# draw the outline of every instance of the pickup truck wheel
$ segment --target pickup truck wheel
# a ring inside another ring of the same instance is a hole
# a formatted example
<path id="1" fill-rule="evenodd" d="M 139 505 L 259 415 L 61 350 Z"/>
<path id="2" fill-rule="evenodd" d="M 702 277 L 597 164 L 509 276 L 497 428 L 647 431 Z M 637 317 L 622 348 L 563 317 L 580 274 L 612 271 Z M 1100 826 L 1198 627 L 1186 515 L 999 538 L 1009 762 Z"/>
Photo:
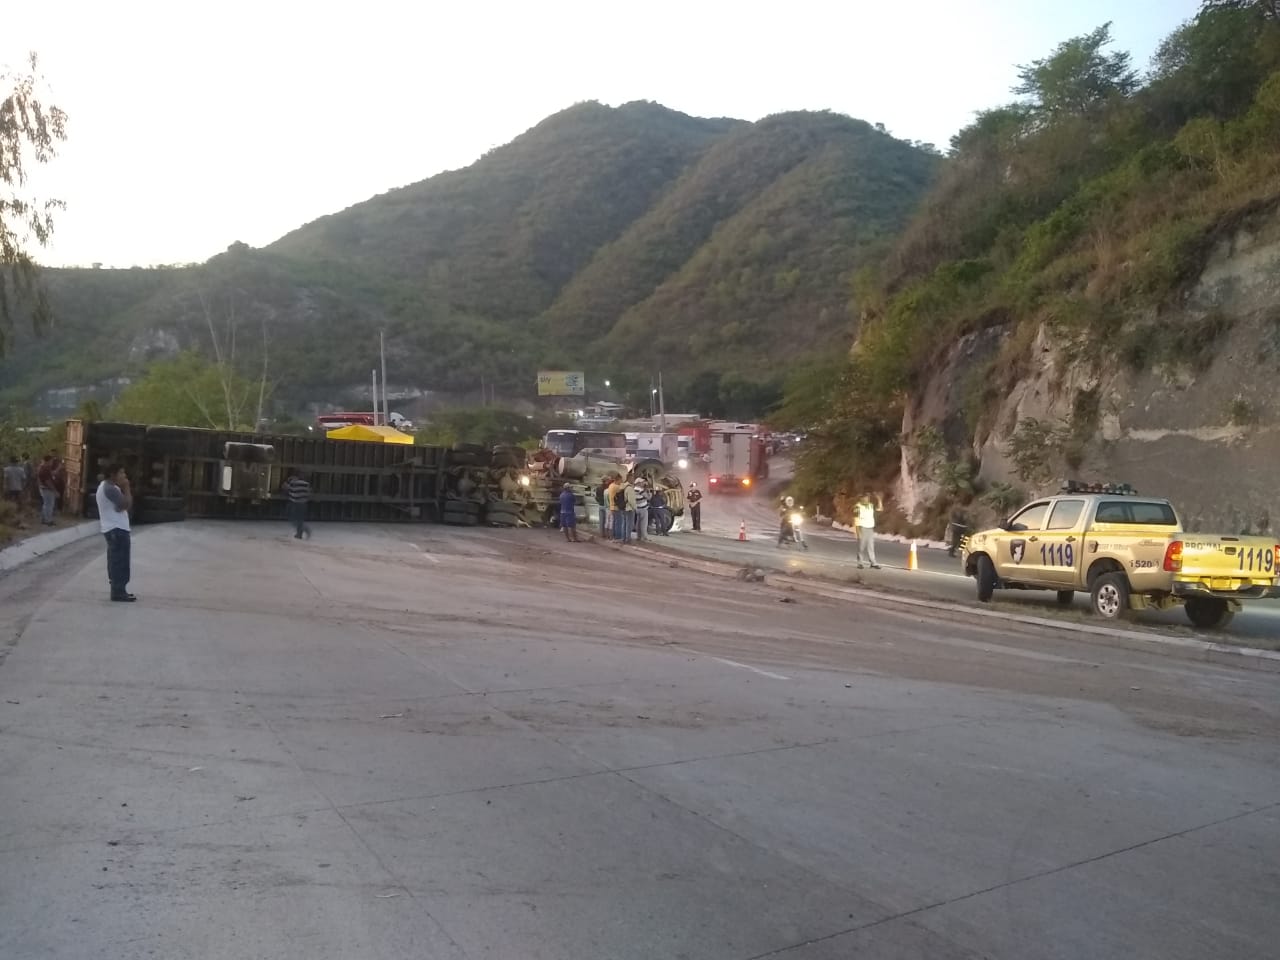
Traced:
<path id="1" fill-rule="evenodd" d="M 1069 590 L 1058 590 L 1056 596 L 1058 605 L 1065 607 L 1071 605 L 1074 599 L 1075 591 Z"/>
<path id="2" fill-rule="evenodd" d="M 1112 572 L 1100 576 L 1094 581 L 1091 593 L 1091 604 L 1094 611 L 1101 618 L 1107 620 L 1116 620 L 1127 616 L 1130 612 L 1130 590 L 1125 574 Z"/>
<path id="3" fill-rule="evenodd" d="M 1220 629 L 1228 625 L 1233 618 L 1234 614 L 1226 600 L 1215 598 L 1192 597 L 1186 601 L 1185 607 L 1188 618 L 1192 624 L 1198 628 L 1207 629 Z"/>
<path id="4" fill-rule="evenodd" d="M 978 601 L 985 603 L 991 600 L 996 586 L 997 578 L 994 566 L 989 557 L 984 554 L 977 557 L 976 573 Z"/>

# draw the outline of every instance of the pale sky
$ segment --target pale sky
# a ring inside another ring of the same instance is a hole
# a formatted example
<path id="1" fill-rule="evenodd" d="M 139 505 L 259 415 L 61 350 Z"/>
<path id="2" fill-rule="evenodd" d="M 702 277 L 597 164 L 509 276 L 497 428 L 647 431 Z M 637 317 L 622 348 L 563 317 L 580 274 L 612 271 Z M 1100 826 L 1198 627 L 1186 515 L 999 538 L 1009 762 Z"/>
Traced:
<path id="1" fill-rule="evenodd" d="M 751 120 L 784 110 L 829 109 L 887 126 L 896 136 L 944 145 L 975 111 L 1007 101 L 1017 64 L 1041 57 L 1060 41 L 1112 20 L 1116 47 L 1129 50 L 1143 69 L 1160 39 L 1199 8 L 1198 0 L 860 0 L 756 4 L 749 0 L 491 2 L 224 0 L 218 3 L 26 0 L 6 5 L 0 64 L 20 64 L 26 50 L 37 50 L 53 101 L 68 111 L 70 137 L 56 160 L 33 177 L 31 189 L 66 200 L 53 245 L 38 256 L 44 263 L 127 265 L 203 261 L 238 240 L 260 247 L 307 221 L 441 171 L 466 165 L 557 111 L 589 98 L 613 105 L 644 98 L 698 116 L 729 116 Z"/>

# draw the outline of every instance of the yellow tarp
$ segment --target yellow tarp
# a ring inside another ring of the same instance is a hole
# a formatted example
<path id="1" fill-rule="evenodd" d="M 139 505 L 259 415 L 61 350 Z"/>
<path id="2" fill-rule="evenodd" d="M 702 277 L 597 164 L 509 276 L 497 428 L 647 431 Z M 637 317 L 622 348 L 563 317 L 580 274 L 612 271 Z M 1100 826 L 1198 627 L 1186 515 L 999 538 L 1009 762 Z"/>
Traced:
<path id="1" fill-rule="evenodd" d="M 326 432 L 327 439 L 406 444 L 414 444 L 414 438 L 389 426 L 370 426 L 359 423 Z"/>

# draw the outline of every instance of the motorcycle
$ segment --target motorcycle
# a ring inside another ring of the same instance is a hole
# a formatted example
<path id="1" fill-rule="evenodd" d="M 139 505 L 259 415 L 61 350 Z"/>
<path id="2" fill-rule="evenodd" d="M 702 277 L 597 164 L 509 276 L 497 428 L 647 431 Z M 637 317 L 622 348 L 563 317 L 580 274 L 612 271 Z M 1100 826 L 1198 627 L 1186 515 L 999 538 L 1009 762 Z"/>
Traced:
<path id="1" fill-rule="evenodd" d="M 797 510 L 784 514 L 779 534 L 778 547 L 780 548 L 789 543 L 797 544 L 806 550 L 810 547 L 802 534 L 803 514 Z"/>

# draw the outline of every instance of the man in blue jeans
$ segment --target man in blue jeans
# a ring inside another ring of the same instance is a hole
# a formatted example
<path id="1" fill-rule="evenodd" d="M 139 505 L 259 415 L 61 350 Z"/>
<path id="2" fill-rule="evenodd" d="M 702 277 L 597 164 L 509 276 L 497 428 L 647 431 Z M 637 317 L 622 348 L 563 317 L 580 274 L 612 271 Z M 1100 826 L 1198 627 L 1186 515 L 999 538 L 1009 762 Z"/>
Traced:
<path id="1" fill-rule="evenodd" d="M 54 525 L 55 510 L 57 499 L 57 493 L 54 474 L 55 466 L 52 454 L 45 454 L 37 471 L 37 481 L 41 502 L 41 520 L 44 525 Z"/>
<path id="2" fill-rule="evenodd" d="M 131 577 L 130 567 L 131 537 L 129 512 L 133 503 L 128 479 L 123 468 L 117 464 L 112 464 L 108 469 L 95 494 L 101 529 L 107 544 L 107 569 L 111 592 L 110 600 L 118 602 L 133 602 L 137 598 L 126 590 Z"/>

